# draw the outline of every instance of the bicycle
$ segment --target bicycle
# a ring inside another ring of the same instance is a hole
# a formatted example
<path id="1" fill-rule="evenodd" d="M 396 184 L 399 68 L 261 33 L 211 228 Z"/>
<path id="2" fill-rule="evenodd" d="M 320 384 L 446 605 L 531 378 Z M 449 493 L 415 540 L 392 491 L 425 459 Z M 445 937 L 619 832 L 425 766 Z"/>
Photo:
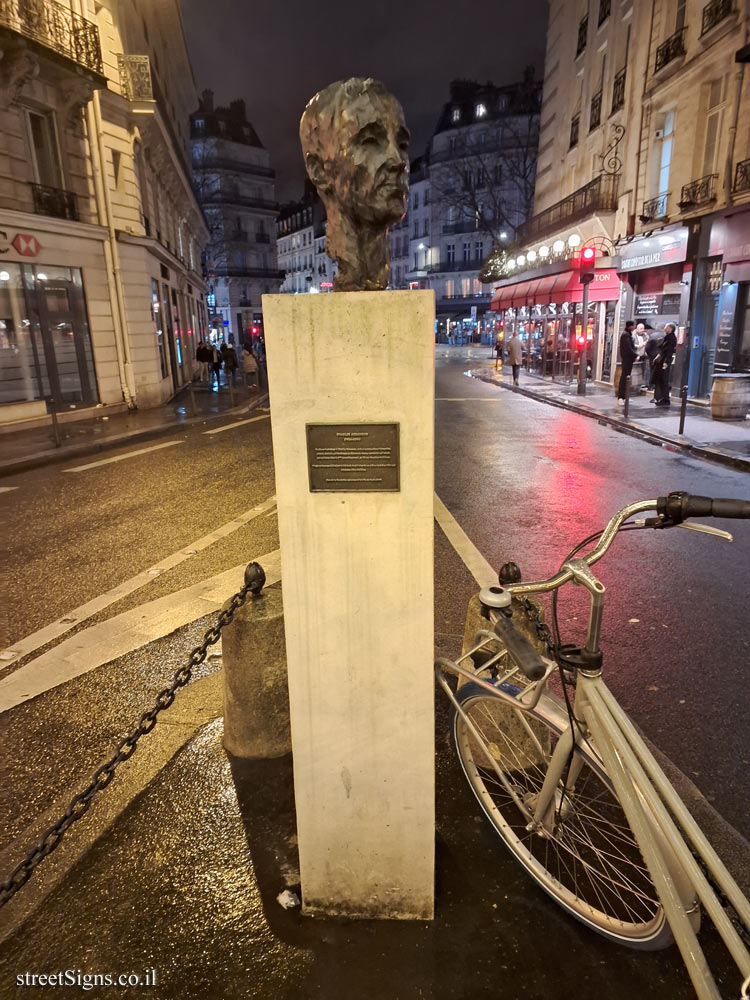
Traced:
<path id="1" fill-rule="evenodd" d="M 637 949 L 658 949 L 676 941 L 699 1000 L 720 1000 L 720 994 L 697 939 L 702 906 L 716 927 L 747 985 L 750 974 L 750 953 L 743 938 L 750 934 L 750 905 L 685 806 L 623 709 L 603 682 L 600 640 L 605 588 L 589 567 L 603 557 L 621 530 L 688 528 L 731 539 L 732 535 L 704 524 L 685 524 L 688 517 L 750 518 L 750 501 L 714 499 L 673 492 L 666 497 L 634 503 L 619 511 L 603 529 L 580 542 L 550 579 L 525 584 L 515 563 L 507 563 L 499 573 L 500 586 L 482 588 L 479 599 L 489 627 L 478 631 L 471 648 L 454 661 L 442 657 L 435 664 L 438 683 L 451 700 L 451 740 L 468 783 L 491 825 L 543 890 L 579 921 L 611 940 Z M 590 606 L 586 641 L 582 647 L 561 644 L 557 616 L 557 593 L 568 581 L 586 588 Z M 530 595 L 552 593 L 552 630 L 542 622 L 541 607 Z M 513 623 L 521 613 L 531 622 L 544 654 Z M 552 675 L 559 675 L 563 698 L 548 689 Z M 657 516 L 626 523 L 650 510 Z M 448 675 L 458 678 L 455 694 Z"/>

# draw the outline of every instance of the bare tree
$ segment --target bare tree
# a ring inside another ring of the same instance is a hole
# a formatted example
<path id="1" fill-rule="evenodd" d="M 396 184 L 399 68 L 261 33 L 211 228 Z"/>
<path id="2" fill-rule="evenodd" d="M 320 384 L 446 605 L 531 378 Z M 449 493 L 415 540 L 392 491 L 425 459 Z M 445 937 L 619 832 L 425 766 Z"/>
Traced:
<path id="1" fill-rule="evenodd" d="M 224 171 L 217 168 L 217 157 L 216 140 L 211 136 L 191 140 L 191 162 L 193 185 L 197 199 L 203 211 L 209 233 L 209 240 L 205 250 L 204 270 L 209 271 L 226 268 L 229 263 L 230 244 L 241 234 L 233 230 L 226 207 L 220 201 L 222 193 L 226 193 L 228 184 L 236 183 L 230 175 L 226 176 Z"/>

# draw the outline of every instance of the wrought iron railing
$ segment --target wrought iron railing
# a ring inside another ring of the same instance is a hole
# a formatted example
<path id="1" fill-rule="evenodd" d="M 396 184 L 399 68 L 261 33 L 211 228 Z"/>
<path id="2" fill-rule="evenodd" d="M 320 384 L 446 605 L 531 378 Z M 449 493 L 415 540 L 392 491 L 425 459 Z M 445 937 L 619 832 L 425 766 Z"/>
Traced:
<path id="1" fill-rule="evenodd" d="M 614 113 L 623 107 L 625 102 L 626 67 L 624 66 L 614 77 L 613 85 L 611 113 Z"/>
<path id="2" fill-rule="evenodd" d="M 573 116 L 571 120 L 570 130 L 569 149 L 571 149 L 577 146 L 579 138 L 580 120 L 580 114 Z"/>
<path id="3" fill-rule="evenodd" d="M 588 13 L 581 20 L 579 24 L 577 40 L 576 57 L 583 52 L 587 44 L 588 24 Z"/>
<path id="4" fill-rule="evenodd" d="M 131 101 L 149 101 L 154 100 L 149 55 L 142 55 L 118 54 L 118 64 L 121 89 L 124 97 Z"/>
<path id="5" fill-rule="evenodd" d="M 732 188 L 733 193 L 736 193 L 750 190 L 750 158 L 736 163 L 734 182 Z"/>
<path id="6" fill-rule="evenodd" d="M 274 279 L 283 279 L 286 272 L 282 270 L 258 267 L 247 267 L 243 268 L 233 267 L 217 267 L 212 269 L 212 273 L 219 276 L 238 277 L 254 277 Z"/>
<path id="7" fill-rule="evenodd" d="M 703 7 L 702 18 L 701 37 L 727 17 L 733 10 L 733 0 L 712 0 Z"/>
<path id="8" fill-rule="evenodd" d="M 644 223 L 657 219 L 662 219 L 667 217 L 668 200 L 670 192 L 662 192 L 654 198 L 644 201 L 640 220 Z"/>
<path id="9" fill-rule="evenodd" d="M 252 208 L 265 209 L 274 212 L 278 211 L 279 206 L 278 202 L 265 199 L 248 197 L 240 194 L 230 189 L 228 190 L 224 189 L 219 191 L 209 192 L 202 195 L 200 200 L 203 205 L 220 204 L 235 205 Z"/>
<path id="10" fill-rule="evenodd" d="M 43 215 L 77 221 L 79 217 L 75 193 L 49 186 L 32 183 L 31 186 L 33 195 L 34 209 L 35 213 Z"/>
<path id="11" fill-rule="evenodd" d="M 192 160 L 192 166 L 193 172 L 208 172 L 224 170 L 239 174 L 244 174 L 248 173 L 269 178 L 275 178 L 275 170 L 262 166 L 238 160 L 215 157 L 211 155 L 204 155 L 201 146 L 196 143 L 193 145 Z"/>
<path id="12" fill-rule="evenodd" d="M 692 181 L 682 187 L 680 200 L 677 205 L 684 210 L 716 200 L 716 189 L 718 174 L 711 174 Z"/>
<path id="13" fill-rule="evenodd" d="M 679 56 L 685 54 L 684 38 L 685 26 L 671 35 L 660 45 L 656 48 L 655 68 L 655 72 L 659 72 L 663 68 Z"/>
<path id="14" fill-rule="evenodd" d="M 591 98 L 590 108 L 589 131 L 591 132 L 601 124 L 602 91 L 601 90 Z"/>
<path id="15" fill-rule="evenodd" d="M 598 26 L 601 26 L 610 14 L 611 12 L 611 0 L 600 0 L 598 19 Z"/>
<path id="16" fill-rule="evenodd" d="M 598 211 L 616 211 L 617 205 L 619 175 L 602 174 L 588 184 L 521 224 L 517 231 L 518 241 L 529 242 L 553 231 L 564 225 L 570 224 Z"/>
<path id="17" fill-rule="evenodd" d="M 0 26 L 22 35 L 98 74 L 103 76 L 103 66 L 99 35 L 97 26 L 62 4 L 49 0 L 0 0 Z"/>
<path id="18" fill-rule="evenodd" d="M 431 273 L 463 271 L 477 271 L 481 268 L 482 260 L 466 260 L 442 261 L 436 264 L 431 265 L 425 269 Z"/>

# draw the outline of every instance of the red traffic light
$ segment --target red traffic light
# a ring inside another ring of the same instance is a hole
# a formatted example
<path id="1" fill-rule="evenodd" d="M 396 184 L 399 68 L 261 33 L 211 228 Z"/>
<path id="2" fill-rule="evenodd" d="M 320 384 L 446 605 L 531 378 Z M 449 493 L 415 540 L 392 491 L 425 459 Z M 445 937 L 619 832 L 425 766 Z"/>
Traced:
<path id="1" fill-rule="evenodd" d="M 254 324 L 251 328 L 251 331 L 253 335 L 257 335 L 259 331 L 258 327 Z"/>
<path id="2" fill-rule="evenodd" d="M 571 263 L 574 268 L 588 271 L 593 270 L 596 261 L 597 253 L 596 248 L 589 246 L 585 246 L 574 252 L 571 259 Z"/>
<path id="3" fill-rule="evenodd" d="M 592 247 L 584 247 L 581 252 L 581 259 L 583 264 L 585 265 L 594 263 L 596 256 L 596 250 Z"/>

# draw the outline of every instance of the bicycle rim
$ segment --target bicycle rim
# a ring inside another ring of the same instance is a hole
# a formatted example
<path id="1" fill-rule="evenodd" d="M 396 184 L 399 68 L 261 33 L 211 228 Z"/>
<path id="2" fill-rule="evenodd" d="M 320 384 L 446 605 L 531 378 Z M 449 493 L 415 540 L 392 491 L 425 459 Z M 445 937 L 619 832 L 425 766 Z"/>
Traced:
<path id="1" fill-rule="evenodd" d="M 671 934 L 656 891 L 625 816 L 597 756 L 585 745 L 575 750 L 582 767 L 573 787 L 556 793 L 555 807 L 542 833 L 527 829 L 529 821 L 518 802 L 532 812 L 546 774 L 549 760 L 562 730 L 561 722 L 540 705 L 530 713 L 520 712 L 470 682 L 458 691 L 458 701 L 480 735 L 483 747 L 454 707 L 450 734 L 465 775 L 488 820 L 539 885 L 572 915 L 604 936 L 631 947 L 656 950 L 671 942 Z M 512 791 L 507 790 L 487 758 L 487 752 L 501 770 Z"/>

